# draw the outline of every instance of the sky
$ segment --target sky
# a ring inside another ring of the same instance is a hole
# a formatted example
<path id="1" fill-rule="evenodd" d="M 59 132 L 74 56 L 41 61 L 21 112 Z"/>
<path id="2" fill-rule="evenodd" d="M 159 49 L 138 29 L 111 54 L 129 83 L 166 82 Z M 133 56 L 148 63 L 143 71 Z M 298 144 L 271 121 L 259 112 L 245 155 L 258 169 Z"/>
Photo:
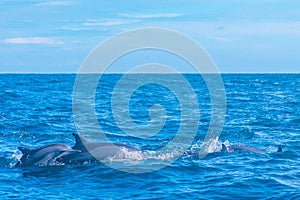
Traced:
<path id="1" fill-rule="evenodd" d="M 201 0 L 163 0 L 159 1 L 141 0 L 57 0 L 53 1 L 29 0 L 0 0 L 0 73 L 76 73 L 84 60 L 95 47 L 106 39 L 122 32 L 138 28 L 155 27 L 171 29 L 182 33 L 193 39 L 205 49 L 216 64 L 220 73 L 238 73 L 242 72 L 249 73 L 279 73 L 283 72 L 300 73 L 300 1 L 292 0 Z M 172 60 L 170 56 L 163 56 L 155 52 L 149 56 L 149 52 L 144 52 L 120 61 L 118 66 L 112 66 L 112 71 L 125 70 L 129 69 L 132 61 L 147 62 L 162 62 L 169 59 L 168 65 L 176 65 L 179 71 L 185 71 L 185 65 L 176 59 Z"/>

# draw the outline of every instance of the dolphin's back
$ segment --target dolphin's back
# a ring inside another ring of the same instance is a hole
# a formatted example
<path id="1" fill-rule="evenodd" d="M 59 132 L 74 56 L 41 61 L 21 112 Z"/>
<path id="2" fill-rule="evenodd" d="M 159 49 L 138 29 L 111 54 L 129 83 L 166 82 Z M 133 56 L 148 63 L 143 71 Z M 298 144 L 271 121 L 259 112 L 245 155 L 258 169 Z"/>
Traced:
<path id="1" fill-rule="evenodd" d="M 71 148 L 78 150 L 79 150 L 82 152 L 88 151 L 92 151 L 94 149 L 102 147 L 107 147 L 116 146 L 122 148 L 122 147 L 125 148 L 130 151 L 141 151 L 141 150 L 135 147 L 128 145 L 123 144 L 109 143 L 94 143 L 89 141 L 83 137 L 78 134 L 73 133 L 72 135 L 74 136 L 75 140 L 75 145 Z"/>
<path id="2" fill-rule="evenodd" d="M 264 154 L 265 152 L 259 149 L 248 146 L 242 145 L 232 145 L 228 147 L 231 151 L 240 150 L 245 150 L 251 152 L 260 154 Z"/>
<path id="3" fill-rule="evenodd" d="M 84 137 L 80 136 L 77 134 L 73 133 L 72 135 L 74 136 L 75 140 L 75 144 L 72 148 L 76 150 L 79 150 L 80 152 L 65 156 L 60 158 L 59 161 L 63 163 L 67 163 L 80 164 L 88 162 L 93 162 L 104 159 L 110 156 L 116 155 L 121 149 L 121 148 L 125 148 L 129 151 L 141 151 L 140 149 L 127 145 L 123 144 L 105 143 L 97 143 L 91 142 L 84 138 Z"/>

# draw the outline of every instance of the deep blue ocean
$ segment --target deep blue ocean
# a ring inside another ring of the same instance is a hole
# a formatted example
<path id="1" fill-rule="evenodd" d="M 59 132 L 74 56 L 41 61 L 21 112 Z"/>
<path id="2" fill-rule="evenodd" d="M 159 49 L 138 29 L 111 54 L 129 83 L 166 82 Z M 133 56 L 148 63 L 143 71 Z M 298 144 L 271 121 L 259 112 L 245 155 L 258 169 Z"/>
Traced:
<path id="1" fill-rule="evenodd" d="M 73 88 L 76 74 L 1 74 L 0 79 L 0 198 L 31 199 L 191 199 L 300 199 L 300 74 L 222 74 L 226 93 L 227 108 L 225 122 L 221 136 L 215 148 L 220 148 L 221 144 L 243 144 L 263 150 L 267 154 L 260 154 L 244 151 L 239 151 L 231 153 L 213 154 L 201 159 L 189 155 L 182 156 L 165 168 L 146 173 L 127 173 L 109 167 L 102 163 L 74 165 L 40 166 L 29 168 L 19 168 L 14 166 L 21 156 L 21 152 L 16 148 L 23 146 L 32 148 L 55 143 L 74 144 L 72 133 L 76 133 L 72 108 Z M 181 109 L 175 95 L 165 87 L 155 84 L 143 85 L 133 94 L 129 102 L 129 113 L 133 121 L 138 125 L 148 124 L 151 119 L 148 111 L 152 104 L 159 104 L 166 109 L 167 116 L 165 124 L 158 136 L 144 139 L 126 135 L 118 126 L 114 119 L 110 104 L 115 85 L 123 75 L 117 74 L 102 75 L 95 98 L 95 109 L 101 129 L 111 141 L 140 148 L 148 156 L 156 149 L 167 144 L 174 136 L 181 122 Z M 199 105 L 200 116 L 198 130 L 189 149 L 199 149 L 210 124 L 211 108 L 210 95 L 200 75 L 186 74 L 184 76 L 193 88 Z M 172 76 L 159 74 L 166 80 L 185 90 Z M 284 152 L 276 152 L 278 145 L 282 145 Z M 93 132 L 95 127 L 86 127 L 88 132 Z M 121 162 L 112 158 L 110 162 Z M 139 80 L 133 75 L 132 81 Z M 159 159 L 169 159 L 167 156 Z M 147 76 L 158 76 L 154 74 Z"/>

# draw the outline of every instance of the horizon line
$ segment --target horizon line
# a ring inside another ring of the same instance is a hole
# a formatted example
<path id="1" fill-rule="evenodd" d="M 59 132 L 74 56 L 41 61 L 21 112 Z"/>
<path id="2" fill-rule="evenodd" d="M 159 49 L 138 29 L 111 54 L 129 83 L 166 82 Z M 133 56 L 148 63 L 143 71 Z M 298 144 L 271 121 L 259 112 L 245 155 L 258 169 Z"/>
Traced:
<path id="1" fill-rule="evenodd" d="M 68 72 L 0 72 L 0 75 L 32 75 L 36 74 L 37 75 L 52 75 L 50 74 L 56 75 L 63 74 L 68 75 L 72 75 L 81 74 L 79 75 L 105 74 L 109 75 L 110 74 L 121 74 L 119 75 L 126 74 L 201 74 L 199 75 L 204 74 L 300 74 L 300 72 L 226 72 L 214 73 L 210 73 L 204 72 L 206 73 L 187 72 L 170 73 L 162 72 L 154 72 L 136 73 L 117 72 L 98 73 L 86 73 Z"/>

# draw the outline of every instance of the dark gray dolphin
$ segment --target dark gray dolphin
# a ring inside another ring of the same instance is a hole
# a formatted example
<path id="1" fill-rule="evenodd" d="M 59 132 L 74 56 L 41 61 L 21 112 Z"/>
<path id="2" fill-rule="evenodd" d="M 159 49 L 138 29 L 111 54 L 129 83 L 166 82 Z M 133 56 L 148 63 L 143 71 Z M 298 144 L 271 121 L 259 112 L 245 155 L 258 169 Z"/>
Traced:
<path id="1" fill-rule="evenodd" d="M 283 150 L 282 145 L 279 145 L 277 152 L 283 152 Z"/>
<path id="2" fill-rule="evenodd" d="M 97 162 L 106 158 L 112 156 L 116 155 L 122 148 L 126 148 L 128 151 L 132 151 L 141 152 L 141 150 L 137 148 L 127 145 L 123 144 L 107 143 L 94 143 L 89 141 L 83 137 L 78 135 L 78 134 L 73 133 L 72 135 L 74 136 L 75 140 L 75 144 L 72 148 L 72 149 L 80 151 L 80 152 L 75 153 L 62 156 L 58 159 L 58 161 L 66 164 L 81 164 L 86 163 Z"/>
<path id="3" fill-rule="evenodd" d="M 49 145 L 34 149 L 24 148 L 26 147 L 20 147 L 18 148 L 23 154 L 20 160 L 17 162 L 16 167 L 25 167 L 37 165 L 51 165 L 55 163 L 57 159 L 61 158 L 60 157 L 79 152 L 79 150 L 73 150 L 70 146 L 63 144 L 52 144 L 50 145 Z"/>

